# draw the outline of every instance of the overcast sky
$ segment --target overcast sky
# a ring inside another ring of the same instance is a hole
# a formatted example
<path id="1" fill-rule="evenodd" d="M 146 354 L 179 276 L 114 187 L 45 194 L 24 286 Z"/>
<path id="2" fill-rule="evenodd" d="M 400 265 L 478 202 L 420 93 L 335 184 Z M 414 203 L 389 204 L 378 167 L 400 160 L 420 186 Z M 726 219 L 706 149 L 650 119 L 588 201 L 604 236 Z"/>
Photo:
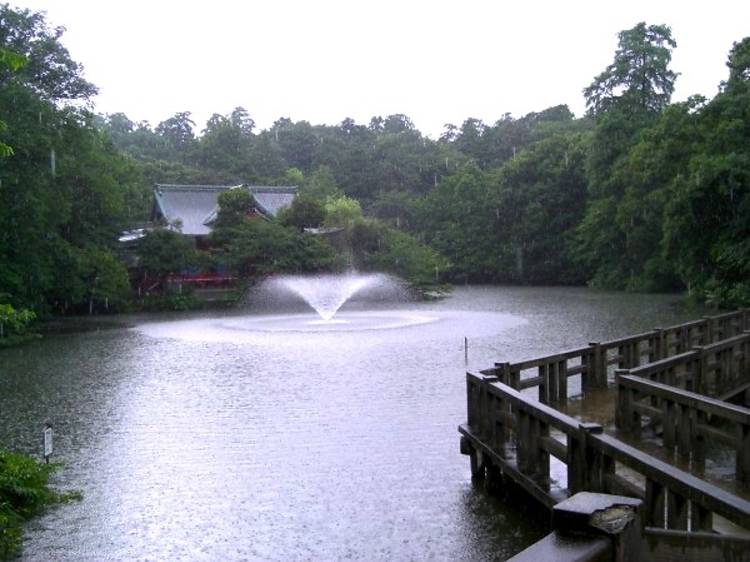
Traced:
<path id="1" fill-rule="evenodd" d="M 50 23 L 68 28 L 62 40 L 75 60 L 84 64 L 86 77 L 100 88 L 95 107 L 101 113 L 125 112 L 133 121 L 148 120 L 154 125 L 179 111 L 191 111 L 200 131 L 211 113 L 228 113 L 236 106 L 244 106 L 262 129 L 280 117 L 334 125 L 348 116 L 367 124 L 371 116 L 404 113 L 427 135 L 438 137 L 445 123 L 459 124 L 469 116 L 493 123 L 507 111 L 517 117 L 558 104 L 567 104 L 578 116 L 584 112 L 582 89 L 611 62 L 617 43 L 617 33 L 640 22 L 669 25 L 678 44 L 671 68 L 679 73 L 674 100 L 679 101 L 697 92 L 711 98 L 726 75 L 726 56 L 733 43 L 750 34 L 750 0 L 715 0 L 711 2 L 636 0 L 621 2 L 570 0 L 565 1 L 365 0 L 159 1 L 9 0 L 14 6 L 47 11 Z"/>

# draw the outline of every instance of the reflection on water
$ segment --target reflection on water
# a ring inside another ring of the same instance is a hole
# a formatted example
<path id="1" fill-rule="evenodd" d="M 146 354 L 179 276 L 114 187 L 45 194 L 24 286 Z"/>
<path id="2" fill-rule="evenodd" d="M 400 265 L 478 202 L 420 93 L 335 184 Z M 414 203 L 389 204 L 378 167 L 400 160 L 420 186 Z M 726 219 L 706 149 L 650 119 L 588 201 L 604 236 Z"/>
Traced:
<path id="1" fill-rule="evenodd" d="M 470 368 L 483 368 L 499 360 L 513 360 L 696 316 L 677 311 L 668 297 L 594 293 L 585 289 L 491 288 L 460 288 L 446 301 L 386 306 L 367 313 L 347 304 L 342 318 L 360 326 L 331 325 L 323 329 L 288 329 L 303 320 L 286 317 L 275 321 L 241 314 L 185 316 L 185 320 L 141 322 L 134 328 L 52 337 L 19 349 L 0 351 L 0 442 L 28 452 L 37 452 L 42 424 L 48 418 L 56 427 L 56 454 L 66 465 L 58 476 L 60 486 L 84 490 L 83 501 L 58 508 L 29 525 L 24 557 L 29 560 L 248 560 L 388 560 L 392 559 L 503 560 L 540 536 L 546 530 L 530 517 L 472 487 L 467 459 L 459 454 L 456 426 L 465 419 L 464 337 L 468 337 Z"/>

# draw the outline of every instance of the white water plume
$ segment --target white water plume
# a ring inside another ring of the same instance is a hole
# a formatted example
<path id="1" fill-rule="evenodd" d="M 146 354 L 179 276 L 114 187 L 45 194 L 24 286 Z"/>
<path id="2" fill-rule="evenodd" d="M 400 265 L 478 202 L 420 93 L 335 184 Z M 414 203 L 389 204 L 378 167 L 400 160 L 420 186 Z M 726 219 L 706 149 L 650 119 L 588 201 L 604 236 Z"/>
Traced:
<path id="1" fill-rule="evenodd" d="M 292 276 L 287 276 L 274 280 L 279 284 L 294 292 L 306 301 L 318 314 L 324 321 L 330 321 L 341 307 L 353 296 L 358 292 L 366 288 L 371 287 L 383 282 L 385 276 L 378 274 L 363 275 L 350 273 L 342 275 Z"/>

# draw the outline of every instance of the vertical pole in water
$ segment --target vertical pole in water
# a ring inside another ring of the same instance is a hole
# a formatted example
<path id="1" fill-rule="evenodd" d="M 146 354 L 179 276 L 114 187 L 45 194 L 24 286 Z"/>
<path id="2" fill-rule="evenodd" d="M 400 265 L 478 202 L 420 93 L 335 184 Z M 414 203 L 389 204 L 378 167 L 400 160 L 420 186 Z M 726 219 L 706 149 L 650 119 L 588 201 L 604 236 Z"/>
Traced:
<path id="1" fill-rule="evenodd" d="M 468 338 L 466 337 L 464 338 L 465 358 L 465 365 L 468 366 Z"/>
<path id="2" fill-rule="evenodd" d="M 53 451 L 53 445 L 52 426 L 48 421 L 45 425 L 43 435 L 43 452 L 46 464 L 49 464 L 49 458 Z"/>

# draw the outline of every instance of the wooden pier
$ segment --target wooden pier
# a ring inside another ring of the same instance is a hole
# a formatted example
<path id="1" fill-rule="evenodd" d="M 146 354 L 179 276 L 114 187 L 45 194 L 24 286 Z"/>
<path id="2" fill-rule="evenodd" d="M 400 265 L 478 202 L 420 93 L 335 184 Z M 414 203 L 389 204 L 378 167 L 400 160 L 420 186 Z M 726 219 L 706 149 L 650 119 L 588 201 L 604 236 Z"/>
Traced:
<path id="1" fill-rule="evenodd" d="M 595 342 L 569 351 L 517 363 L 501 363 L 478 373 L 467 373 L 467 423 L 460 425 L 461 452 L 470 456 L 473 478 L 485 481 L 490 488 L 515 487 L 523 490 L 552 512 L 565 501 L 584 492 L 639 499 L 638 520 L 642 530 L 636 559 L 671 560 L 750 560 L 750 436 L 750 412 L 745 401 L 750 387 L 750 311 L 743 310 L 604 342 Z M 613 428 L 566 414 L 571 385 L 585 395 L 610 387 L 616 423 Z M 736 481 L 731 489 L 704 477 L 708 445 L 727 448 L 734 457 Z M 638 445 L 640 434 L 648 434 L 650 453 Z M 740 399 L 741 406 L 727 401 Z"/>

